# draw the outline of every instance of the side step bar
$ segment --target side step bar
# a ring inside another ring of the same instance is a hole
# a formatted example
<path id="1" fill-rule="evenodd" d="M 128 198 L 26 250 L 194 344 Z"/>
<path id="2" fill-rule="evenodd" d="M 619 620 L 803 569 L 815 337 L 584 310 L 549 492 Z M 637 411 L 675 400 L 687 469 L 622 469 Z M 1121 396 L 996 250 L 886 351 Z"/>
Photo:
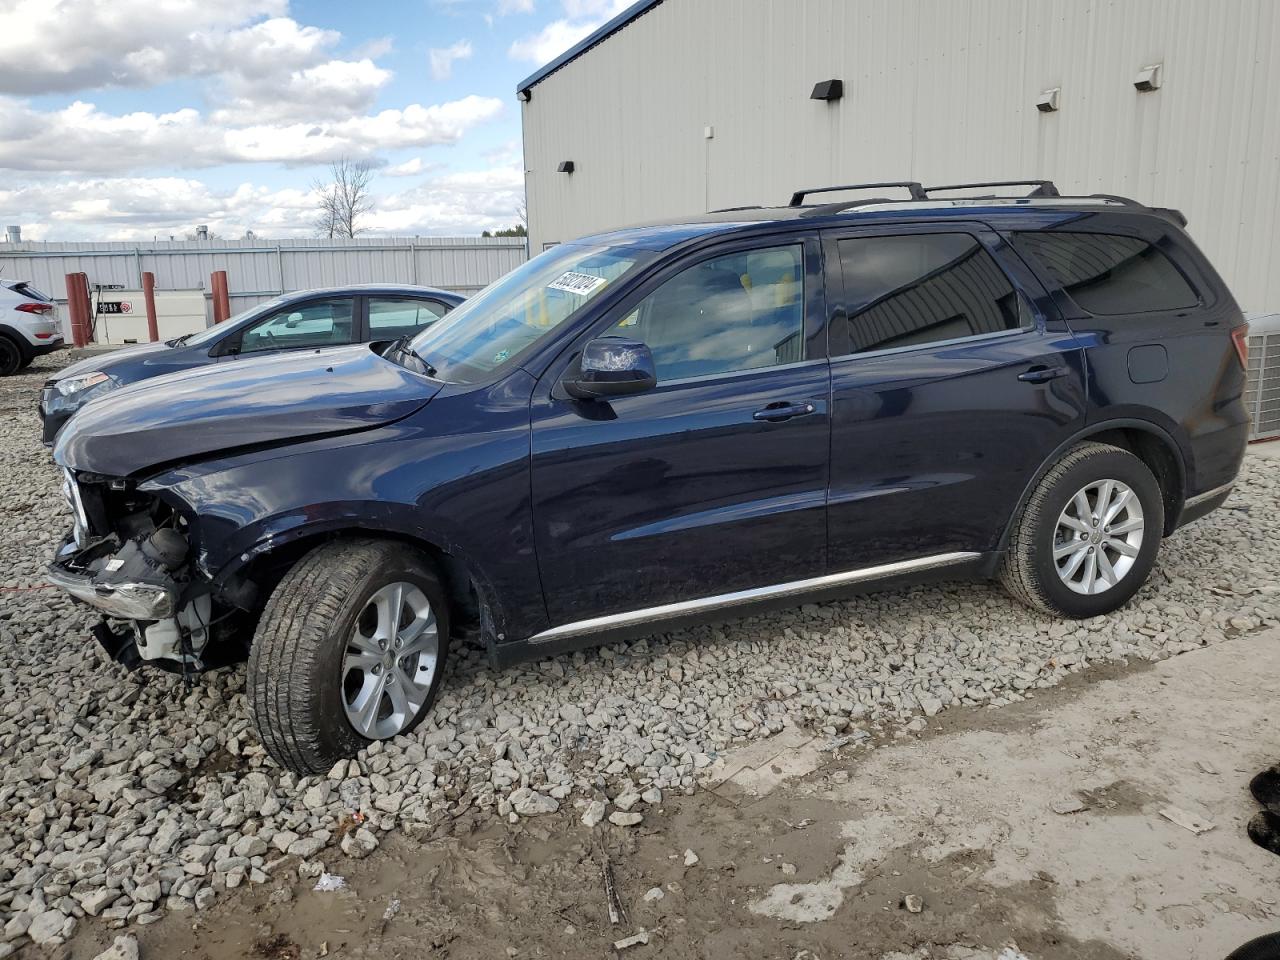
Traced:
<path id="1" fill-rule="evenodd" d="M 797 596 L 823 589 L 884 579 L 955 565 L 979 559 L 983 555 L 975 552 L 953 552 L 857 569 L 839 573 L 629 611 L 575 622 L 552 628 L 535 635 L 525 642 L 530 645 L 546 644 L 559 640 L 696 614 L 708 613 L 757 601 Z"/>

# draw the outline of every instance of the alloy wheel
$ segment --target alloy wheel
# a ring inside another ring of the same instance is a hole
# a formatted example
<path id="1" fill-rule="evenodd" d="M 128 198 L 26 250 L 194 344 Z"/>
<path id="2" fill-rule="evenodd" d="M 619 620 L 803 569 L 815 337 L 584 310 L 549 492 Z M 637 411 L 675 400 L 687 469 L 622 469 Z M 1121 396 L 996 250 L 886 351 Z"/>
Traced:
<path id="1" fill-rule="evenodd" d="M 1090 483 L 1073 496 L 1061 513 L 1056 525 L 1053 548 L 1054 563 L 1059 577 L 1068 588 L 1077 593 L 1091 595 L 1102 593 L 1118 584 L 1133 568 L 1139 556 L 1145 529 L 1142 507 L 1136 492 L 1122 481 L 1105 479 Z"/>
<path id="2" fill-rule="evenodd" d="M 426 702 L 438 667 L 440 646 L 436 616 L 424 592 L 412 583 L 397 582 L 381 587 L 368 600 L 347 643 L 342 672 L 343 701 L 348 719 L 356 731 L 366 738 L 379 740 L 393 737 L 410 726 Z"/>

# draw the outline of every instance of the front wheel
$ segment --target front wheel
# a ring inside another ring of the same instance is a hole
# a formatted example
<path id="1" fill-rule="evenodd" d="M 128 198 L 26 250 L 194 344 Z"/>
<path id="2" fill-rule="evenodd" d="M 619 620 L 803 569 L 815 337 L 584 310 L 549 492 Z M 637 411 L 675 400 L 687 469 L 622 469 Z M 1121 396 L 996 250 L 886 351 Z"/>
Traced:
<path id="1" fill-rule="evenodd" d="M 1015 520 L 1000 577 L 1014 597 L 1035 608 L 1063 617 L 1086 618 L 1111 612 L 1125 604 L 1145 582 L 1155 561 L 1164 527 L 1163 499 L 1159 485 L 1147 464 L 1126 450 L 1092 441 L 1073 448 L 1046 473 Z"/>
<path id="2" fill-rule="evenodd" d="M 446 660 L 449 625 L 447 600 L 438 579 L 424 558 L 402 545 L 381 540 L 338 541 L 318 547 L 294 566 L 275 589 L 259 621 L 248 665 L 248 689 L 251 714 L 267 752 L 282 766 L 302 774 L 326 773 L 337 760 L 352 756 L 369 742 L 408 733 L 425 718 L 438 693 Z"/>

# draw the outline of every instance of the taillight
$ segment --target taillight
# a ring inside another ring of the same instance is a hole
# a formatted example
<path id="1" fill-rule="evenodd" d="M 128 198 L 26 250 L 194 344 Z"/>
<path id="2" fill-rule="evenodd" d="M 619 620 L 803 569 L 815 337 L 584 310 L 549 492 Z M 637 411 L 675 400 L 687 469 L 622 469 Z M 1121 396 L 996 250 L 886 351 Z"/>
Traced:
<path id="1" fill-rule="evenodd" d="M 1248 354 L 1248 340 L 1249 326 L 1247 323 L 1231 329 L 1231 337 L 1234 345 L 1242 368 L 1247 368 Z"/>
<path id="2" fill-rule="evenodd" d="M 23 302 L 15 308 L 17 311 L 34 314 L 43 314 L 51 312 L 53 308 L 52 304 L 33 302 Z"/>

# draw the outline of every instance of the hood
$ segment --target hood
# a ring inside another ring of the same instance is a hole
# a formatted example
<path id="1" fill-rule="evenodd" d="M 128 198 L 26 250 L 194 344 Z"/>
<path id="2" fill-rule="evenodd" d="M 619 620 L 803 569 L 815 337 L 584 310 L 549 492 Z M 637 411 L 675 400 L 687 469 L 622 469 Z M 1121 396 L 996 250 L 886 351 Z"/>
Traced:
<path id="1" fill-rule="evenodd" d="M 366 343 L 353 346 L 239 360 L 150 379 L 91 401 L 61 430 L 53 459 L 72 469 L 122 478 L 158 465 L 247 446 L 289 441 L 377 427 L 405 417 L 424 406 L 442 385 L 381 358 Z"/>
<path id="2" fill-rule="evenodd" d="M 173 350 L 162 341 L 125 347 L 95 354 L 67 366 L 58 371 L 51 379 L 58 380 L 86 373 L 98 371 L 110 373 L 113 367 L 132 362 L 149 354 L 167 354 Z"/>

